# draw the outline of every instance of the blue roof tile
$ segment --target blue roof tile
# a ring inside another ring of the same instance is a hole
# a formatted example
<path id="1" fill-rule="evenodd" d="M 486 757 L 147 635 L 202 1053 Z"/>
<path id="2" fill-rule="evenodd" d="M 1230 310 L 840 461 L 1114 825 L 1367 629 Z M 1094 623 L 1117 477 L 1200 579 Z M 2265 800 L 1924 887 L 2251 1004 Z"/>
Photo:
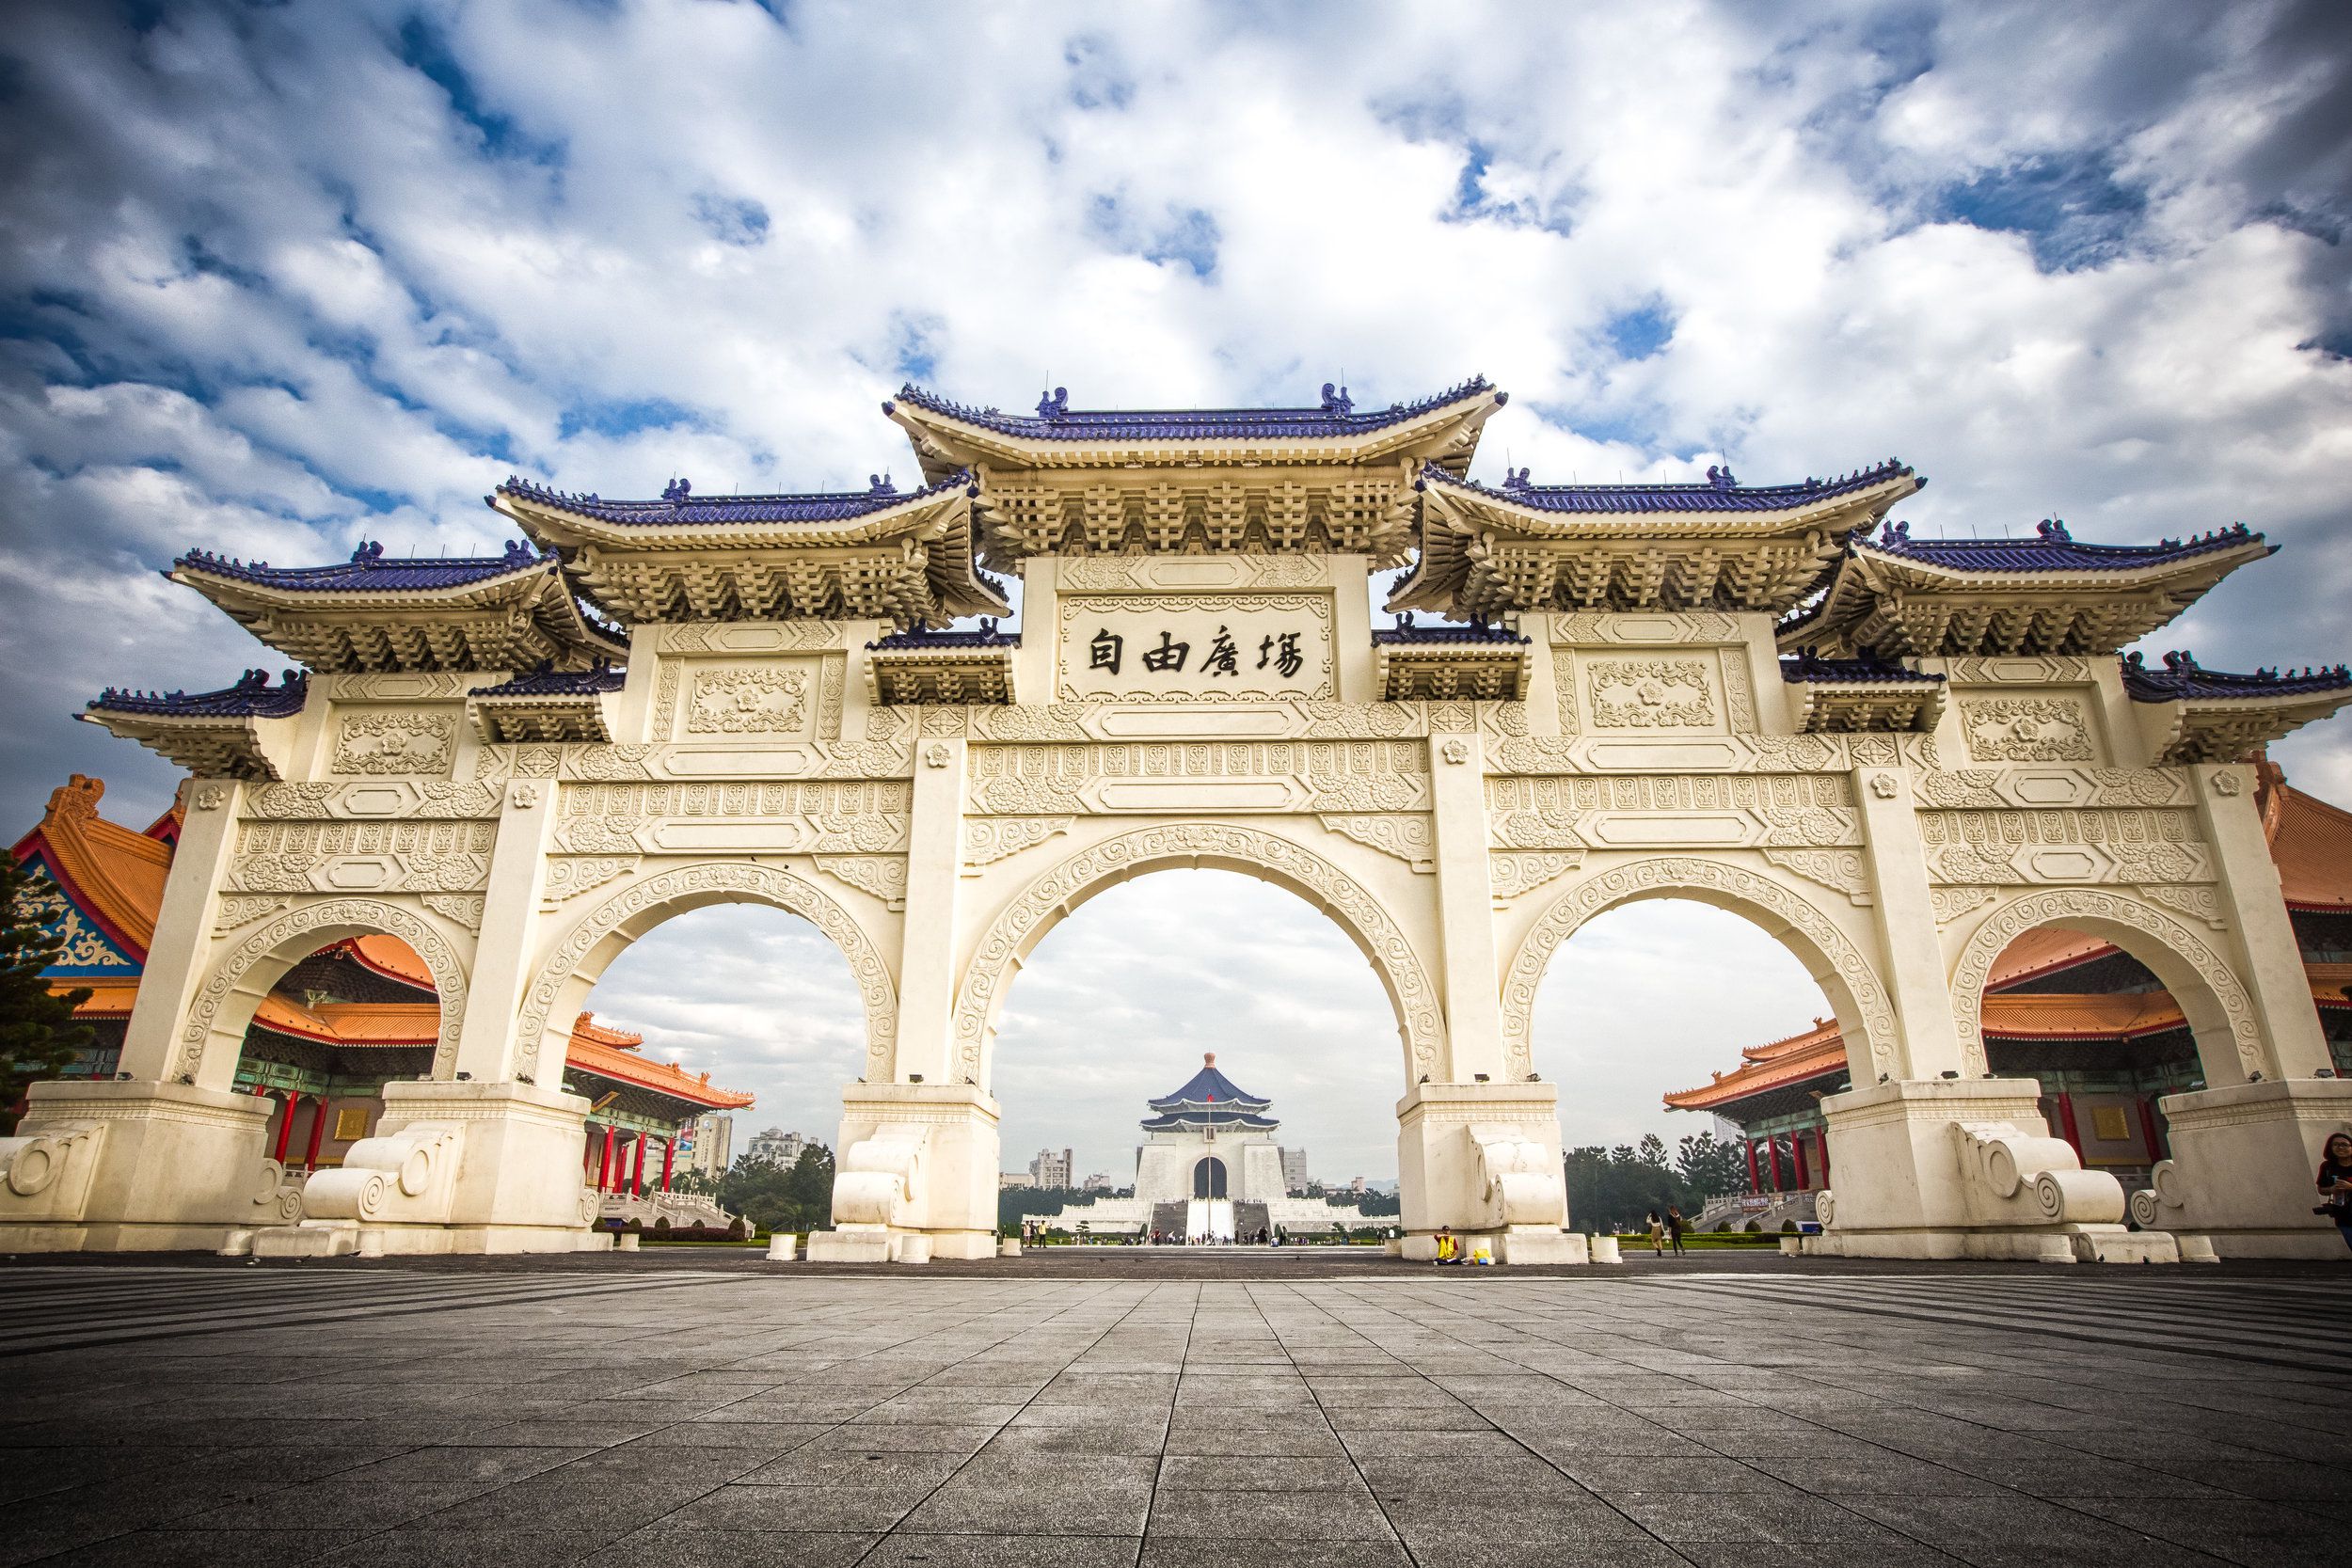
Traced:
<path id="1" fill-rule="evenodd" d="M 2163 655 L 2164 671 L 2150 670 L 2138 651 L 2124 657 L 2122 672 L 2125 690 L 2136 702 L 2159 703 L 2187 699 L 2252 698 L 2324 693 L 2352 689 L 2352 670 L 2344 665 L 2296 671 L 2259 670 L 2251 673 L 2234 673 L 2203 670 L 2187 651 L 2175 651 Z"/>
<path id="2" fill-rule="evenodd" d="M 926 487 L 900 493 L 886 476 L 875 475 L 867 491 L 752 495 L 694 499 L 688 480 L 674 480 L 658 500 L 607 501 L 596 496 L 565 493 L 518 478 L 509 478 L 496 492 L 614 524 L 666 527 L 697 524 L 837 522 L 853 519 L 963 486 L 977 496 L 969 470 L 959 470 Z"/>
<path id="3" fill-rule="evenodd" d="M 889 634 L 866 644 L 867 650 L 930 650 L 992 647 L 1019 647 L 1021 641 L 1020 633 L 999 631 L 994 617 L 983 617 L 977 629 L 936 629 L 920 626 Z"/>
<path id="4" fill-rule="evenodd" d="M 1877 553 L 1962 570 L 1994 572 L 2044 571 L 2104 571 L 2157 564 L 2263 542 L 2263 536 L 2241 524 L 2185 540 L 2167 539 L 2146 546 L 2094 545 L 2074 541 L 2062 521 L 2044 519 L 2031 539 L 1913 539 L 1905 523 L 1892 523 L 1879 537 L 1862 542 Z"/>
<path id="5" fill-rule="evenodd" d="M 262 562 L 246 562 L 201 550 L 190 550 L 174 562 L 174 567 L 284 590 L 317 592 L 417 592 L 462 587 L 538 567 L 555 570 L 560 562 L 554 553 L 541 555 L 524 541 L 508 541 L 503 556 L 463 558 L 386 558 L 381 544 L 362 543 L 347 562 L 320 567 L 275 568 Z"/>
<path id="6" fill-rule="evenodd" d="M 1443 622 L 1418 625 L 1412 612 L 1400 612 L 1393 627 L 1375 628 L 1372 639 L 1375 645 L 1488 644 L 1520 645 L 1531 640 L 1507 626 L 1492 625 L 1478 619 L 1466 624 Z"/>
<path id="7" fill-rule="evenodd" d="M 1184 1109 L 1172 1113 L 1144 1119 L 1139 1125 L 1146 1132 L 1178 1131 L 1207 1126 L 1270 1132 L 1279 1126 L 1279 1120 L 1245 1112 L 1221 1109 L 1214 1111 Z"/>
<path id="8" fill-rule="evenodd" d="M 1247 1094 L 1216 1069 L 1212 1055 L 1205 1058 L 1203 1067 L 1179 1089 L 1170 1094 L 1148 1101 L 1153 1110 L 1165 1113 L 1186 1109 L 1228 1109 L 1256 1112 L 1263 1111 L 1271 1102 Z"/>
<path id="9" fill-rule="evenodd" d="M 1326 383 L 1319 407 L 1156 410 L 1072 410 L 1066 389 L 1057 388 L 1041 399 L 1035 416 L 1009 415 L 997 409 L 959 404 L 911 384 L 902 387 L 896 400 L 972 425 L 1025 438 L 1067 441 L 1136 441 L 1268 438 L 1334 439 L 1373 433 L 1453 404 L 1469 401 L 1494 389 L 1482 374 L 1434 397 L 1359 413 L 1344 389 Z M 883 404 L 884 414 L 894 411 L 894 403 Z M 1495 392 L 1498 406 L 1508 395 Z"/>
<path id="10" fill-rule="evenodd" d="M 1839 683 L 1897 683 L 1945 682 L 1944 675 L 1912 670 L 1876 657 L 1822 658 L 1808 651 L 1778 659 L 1783 680 L 1791 683 L 1835 682 Z"/>
<path id="11" fill-rule="evenodd" d="M 1530 483 L 1525 467 L 1511 471 L 1502 486 L 1492 487 L 1456 477 L 1433 465 L 1424 467 L 1421 477 L 1541 511 L 1572 514 L 1661 514 L 1763 512 L 1789 510 L 1866 489 L 1913 473 L 1907 467 L 1891 458 L 1880 465 L 1829 480 L 1807 479 L 1798 483 L 1769 486 L 1740 486 L 1728 468 L 1709 467 L 1708 481 L 1697 483 L 1658 483 L 1540 485 Z"/>
<path id="12" fill-rule="evenodd" d="M 109 688 L 87 705 L 87 709 L 183 718 L 282 718 L 300 712 L 307 697 L 307 673 L 296 670 L 284 671 L 282 685 L 272 689 L 266 670 L 248 669 L 234 686 L 220 690 L 192 694 L 181 690 L 163 693 Z"/>
<path id="13" fill-rule="evenodd" d="M 497 685 L 473 689 L 469 694 L 474 697 L 515 698 L 540 696 L 590 696 L 618 691 L 624 684 L 625 671 L 603 666 L 575 673 L 556 672 L 547 668 L 516 676 Z"/>

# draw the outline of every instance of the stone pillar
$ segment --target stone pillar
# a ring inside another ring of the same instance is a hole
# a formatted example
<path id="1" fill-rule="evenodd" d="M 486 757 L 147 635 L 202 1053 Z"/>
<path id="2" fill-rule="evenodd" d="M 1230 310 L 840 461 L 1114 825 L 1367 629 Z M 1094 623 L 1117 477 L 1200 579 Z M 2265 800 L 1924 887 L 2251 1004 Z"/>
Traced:
<path id="1" fill-rule="evenodd" d="M 1480 738 L 1476 734 L 1448 734 L 1430 737 L 1432 820 L 1447 1035 L 1444 1078 L 1453 1083 L 1502 1082 L 1506 1075 L 1486 814 L 1485 783 Z"/>
<path id="2" fill-rule="evenodd" d="M 165 1083 L 177 1075 L 181 1023 L 187 1016 L 212 948 L 218 900 L 235 847 L 238 809 L 245 786 L 231 781 L 199 781 L 188 786 L 189 806 L 172 862 L 118 1068 L 134 1082 Z M 218 1066 L 233 1075 L 234 1061 Z M 225 1077 L 216 1087 L 229 1088 L 230 1080 Z"/>
<path id="3" fill-rule="evenodd" d="M 956 996 L 961 829 L 967 744 L 960 738 L 918 740 L 914 773 L 904 931 L 898 990 L 898 1026 L 891 1077 L 900 1083 L 948 1084 L 959 1080 L 951 1034 Z"/>
<path id="4" fill-rule="evenodd" d="M 1880 972 L 1899 1020 L 1898 1078 L 1932 1079 L 1949 1074 L 1969 1075 L 1954 1020 L 1946 959 L 1938 937 L 1923 842 L 1919 833 L 1907 773 L 1899 768 L 1858 768 L 1853 778 L 1872 889 L 1874 922 L 1883 958 Z M 1864 1087 L 1871 1076 L 1856 1071 L 1853 1086 Z M 1850 1049 L 1850 1060 L 1863 1059 Z"/>
<path id="5" fill-rule="evenodd" d="M 1405 1257 L 1424 1261 L 1436 1257 L 1436 1232 L 1442 1227 L 1469 1243 L 1486 1243 L 1499 1263 L 1586 1262 L 1585 1237 L 1570 1233 L 1557 1118 L 1557 1086 L 1548 1083 L 1416 1085 L 1398 1104 L 1400 1194 Z"/>
<path id="6" fill-rule="evenodd" d="M 2229 958 L 2243 985 L 2256 1029 L 2260 1083 L 2246 1077 L 2233 1040 L 2220 1050 L 2200 1049 L 2209 1088 L 2162 1098 L 2171 1156 L 2154 1164 L 2152 1188 L 2133 1196 L 2133 1217 L 2145 1227 L 2170 1230 L 2220 1257 L 2301 1257 L 2340 1261 L 2351 1259 L 2333 1225 L 2310 1212 L 2316 1201 L 2313 1177 L 2326 1136 L 2352 1125 L 2352 1082 L 2337 1079 L 2254 799 L 2250 768 L 2239 765 L 2190 768 L 2201 825 L 2214 857 L 2217 895 L 2234 940 Z"/>
<path id="7" fill-rule="evenodd" d="M 516 1077 L 517 1020 L 525 995 L 537 975 L 532 960 L 539 935 L 538 907 L 544 889 L 547 855 L 554 829 L 557 786 L 553 780 L 525 780 L 508 784 L 492 855 L 481 931 L 468 985 L 454 1070 L 477 1082 L 499 1083 Z M 561 1084 L 560 1053 L 540 1064 L 540 1070 Z"/>

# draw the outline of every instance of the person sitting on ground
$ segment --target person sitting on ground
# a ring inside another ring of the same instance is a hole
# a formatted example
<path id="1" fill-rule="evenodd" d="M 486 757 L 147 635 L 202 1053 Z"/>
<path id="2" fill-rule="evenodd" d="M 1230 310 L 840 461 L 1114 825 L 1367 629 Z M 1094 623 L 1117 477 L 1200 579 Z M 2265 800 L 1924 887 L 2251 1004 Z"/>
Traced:
<path id="1" fill-rule="evenodd" d="M 1457 1255 L 1456 1243 L 1449 1228 L 1441 1226 L 1437 1235 L 1435 1261 L 1440 1264 L 1456 1262 Z"/>
<path id="2" fill-rule="evenodd" d="M 2348 1247 L 2352 1245 L 2352 1133 L 2339 1132 L 2328 1136 L 2323 1146 L 2323 1158 L 2317 1171 L 2317 1188 L 2328 1201 L 2317 1211 L 2336 1224 Z"/>
<path id="3" fill-rule="evenodd" d="M 1649 1237 L 1655 1256 L 1663 1256 L 1665 1243 L 1665 1234 L 1663 1223 L 1656 1211 L 1647 1212 L 1646 1221 Z"/>

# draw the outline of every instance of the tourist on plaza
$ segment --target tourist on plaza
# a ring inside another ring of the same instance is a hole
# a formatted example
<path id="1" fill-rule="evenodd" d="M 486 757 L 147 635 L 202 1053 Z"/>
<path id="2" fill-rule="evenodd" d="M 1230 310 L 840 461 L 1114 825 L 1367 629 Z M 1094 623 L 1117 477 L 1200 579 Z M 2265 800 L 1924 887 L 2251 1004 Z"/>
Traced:
<path id="1" fill-rule="evenodd" d="M 1665 1243 L 1664 1225 L 1657 1212 L 1652 1211 L 1647 1213 L 1646 1222 L 1654 1255 L 1663 1257 Z"/>
<path id="2" fill-rule="evenodd" d="M 2352 1246 L 2352 1133 L 2338 1132 L 2328 1135 L 2323 1147 L 2323 1158 L 2317 1172 L 2317 1189 L 2326 1196 L 2327 1202 L 2315 1212 L 2329 1218 L 2337 1225 L 2348 1246 Z"/>
<path id="3" fill-rule="evenodd" d="M 1684 1256 L 1683 1235 L 1687 1227 L 1687 1220 L 1677 1205 L 1669 1205 L 1665 1222 L 1674 1256 Z"/>

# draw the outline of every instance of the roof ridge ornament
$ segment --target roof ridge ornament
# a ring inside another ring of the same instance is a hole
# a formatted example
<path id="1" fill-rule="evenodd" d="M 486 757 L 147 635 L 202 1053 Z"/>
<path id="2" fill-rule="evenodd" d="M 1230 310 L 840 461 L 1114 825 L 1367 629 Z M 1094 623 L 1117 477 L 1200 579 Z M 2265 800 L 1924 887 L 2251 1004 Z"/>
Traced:
<path id="1" fill-rule="evenodd" d="M 1327 414 L 1348 415 L 1353 413 L 1353 402 L 1345 388 L 1327 381 L 1321 387 L 1321 410 Z"/>
<path id="2" fill-rule="evenodd" d="M 1707 482 L 1718 490 L 1728 490 L 1736 487 L 1737 482 L 1732 470 L 1727 463 L 1720 467 L 1710 465 L 1706 471 Z"/>
<path id="3" fill-rule="evenodd" d="M 1506 467 L 1502 487 L 1504 491 L 1521 491 L 1531 488 L 1531 467 L 1521 467 L 1515 469 Z"/>
<path id="4" fill-rule="evenodd" d="M 2042 540 L 2056 542 L 2071 542 L 2072 536 L 2063 521 L 2056 518 L 2044 518 L 2037 526 L 2038 536 Z"/>
<path id="5" fill-rule="evenodd" d="M 383 543 L 363 540 L 355 548 L 349 559 L 351 562 L 361 564 L 371 563 L 381 560 L 384 554 Z"/>
<path id="6" fill-rule="evenodd" d="M 661 493 L 661 499 L 674 505 L 686 503 L 691 494 L 691 482 L 682 476 L 670 481 Z"/>
<path id="7" fill-rule="evenodd" d="M 1037 414 L 1039 418 L 1051 420 L 1057 420 L 1067 418 L 1069 411 L 1069 395 L 1066 388 L 1057 386 L 1041 397 L 1037 406 Z"/>

